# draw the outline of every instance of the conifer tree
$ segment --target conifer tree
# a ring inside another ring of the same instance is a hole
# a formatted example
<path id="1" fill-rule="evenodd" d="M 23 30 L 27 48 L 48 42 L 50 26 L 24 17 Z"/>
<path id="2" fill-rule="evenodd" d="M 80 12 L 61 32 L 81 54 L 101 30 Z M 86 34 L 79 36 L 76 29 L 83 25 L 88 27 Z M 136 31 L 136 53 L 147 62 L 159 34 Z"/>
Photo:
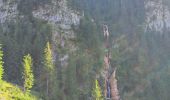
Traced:
<path id="1" fill-rule="evenodd" d="M 48 41 L 44 50 L 44 62 L 46 70 L 51 73 L 53 71 L 54 67 L 53 63 L 52 52 L 51 47 L 49 42 Z"/>
<path id="2" fill-rule="evenodd" d="M 3 74 L 4 73 L 3 64 L 4 63 L 3 60 L 3 53 L 2 48 L 0 43 L 0 80 L 2 80 Z"/>
<path id="3" fill-rule="evenodd" d="M 33 64 L 32 63 L 32 59 L 29 53 L 28 55 L 24 56 L 23 61 L 24 71 L 23 75 L 24 73 L 23 77 L 24 75 L 24 90 L 27 92 L 29 92 L 32 87 L 34 83 L 34 77 L 32 69 Z"/>
<path id="4" fill-rule="evenodd" d="M 49 93 L 49 83 L 50 79 L 49 81 L 50 75 L 52 75 L 53 74 L 54 66 L 52 55 L 52 52 L 51 47 L 49 42 L 48 41 L 44 50 L 44 61 L 45 69 L 47 72 L 46 85 L 46 94 L 48 99 Z"/>
<path id="5" fill-rule="evenodd" d="M 100 88 L 97 78 L 95 81 L 95 85 L 92 92 L 93 94 L 92 95 L 94 99 L 95 100 L 103 100 L 101 88 Z"/>

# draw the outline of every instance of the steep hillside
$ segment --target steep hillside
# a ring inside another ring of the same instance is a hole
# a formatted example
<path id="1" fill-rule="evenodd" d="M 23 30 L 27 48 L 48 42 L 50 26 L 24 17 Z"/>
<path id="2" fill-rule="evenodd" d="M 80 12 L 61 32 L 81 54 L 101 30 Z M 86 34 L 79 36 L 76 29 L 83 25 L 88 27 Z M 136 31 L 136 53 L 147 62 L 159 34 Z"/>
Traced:
<path id="1" fill-rule="evenodd" d="M 9 0 L 3 1 L 5 0 L 0 0 L 0 43 L 3 44 L 4 58 L 4 66 L 5 72 L 4 79 L 10 82 L 18 85 L 23 87 L 23 68 L 22 59 L 23 55 L 30 53 L 34 60 L 33 66 L 35 78 L 36 81 L 33 90 L 39 92 L 40 96 L 44 99 L 55 99 L 60 94 L 58 89 L 58 85 L 55 85 L 60 83 L 58 75 L 61 75 L 62 68 L 68 66 L 68 61 L 69 55 L 74 51 L 76 47 L 72 40 L 74 40 L 76 35 L 73 30 L 73 26 L 77 28 L 80 23 L 80 16 L 77 12 L 72 10 L 67 7 L 67 0 L 37 0 Z M 47 95 L 46 92 L 46 82 L 47 76 L 44 64 L 44 53 L 45 45 L 49 41 L 52 47 L 53 56 L 53 60 L 55 64 L 55 68 L 53 72 L 55 72 L 53 75 L 53 79 L 49 82 L 51 94 Z"/>
<path id="2" fill-rule="evenodd" d="M 170 25 L 169 24 L 170 18 L 169 20 L 170 16 L 170 12 L 169 9 L 168 5 L 169 6 L 167 2 L 165 1 L 167 0 L 154 0 L 152 1 L 147 1 L 145 2 L 146 14 L 146 22 L 147 28 L 154 30 L 158 32 L 162 32 L 167 29 L 169 29 Z"/>
<path id="3" fill-rule="evenodd" d="M 1 81 L 0 84 L 0 99 L 3 100 L 37 100 L 39 99 L 34 96 L 28 93 L 25 93 L 18 87 L 4 81 Z"/>
<path id="4" fill-rule="evenodd" d="M 35 77 L 35 83 L 33 86 L 32 90 L 43 99 L 48 100 L 90 100 L 94 98 L 93 91 L 97 91 L 100 96 L 104 95 L 104 80 L 103 76 L 104 68 L 104 56 L 109 50 L 109 61 L 111 69 L 117 68 L 116 77 L 118 81 L 118 88 L 121 100 L 169 100 L 170 96 L 168 95 L 170 88 L 169 88 L 170 50 L 169 41 L 170 43 L 170 23 L 170 0 L 0 0 L 0 43 L 2 46 L 4 53 L 4 80 L 11 83 L 2 82 L 0 88 L 0 96 L 13 96 L 14 91 L 18 91 L 16 96 L 32 99 L 35 96 L 25 94 L 18 88 L 10 84 L 16 84 L 22 87 L 23 85 L 23 55 L 30 54 L 33 59 L 33 74 Z M 103 35 L 103 28 L 104 24 L 108 26 L 109 35 L 106 42 L 105 38 Z M 49 66 L 46 62 L 52 65 L 52 69 L 45 68 Z M 109 43 L 109 49 L 105 47 L 107 41 Z M 94 90 L 96 83 L 98 90 Z"/>
<path id="5" fill-rule="evenodd" d="M 94 22 L 101 28 L 103 24 L 107 24 L 109 27 L 109 31 L 111 34 L 110 39 L 111 39 L 110 43 L 112 44 L 112 67 L 118 67 L 118 75 L 117 73 L 118 80 L 118 84 L 122 100 L 158 100 L 162 99 L 167 100 L 170 98 L 167 94 L 169 91 L 168 87 L 169 81 L 168 77 L 169 61 L 170 56 L 169 53 L 170 49 L 169 44 L 170 37 L 169 32 L 169 15 L 170 9 L 169 11 L 170 4 L 169 0 L 86 0 L 81 2 L 78 0 L 71 0 L 70 5 L 74 9 L 78 10 L 83 13 L 87 16 L 91 16 Z"/>

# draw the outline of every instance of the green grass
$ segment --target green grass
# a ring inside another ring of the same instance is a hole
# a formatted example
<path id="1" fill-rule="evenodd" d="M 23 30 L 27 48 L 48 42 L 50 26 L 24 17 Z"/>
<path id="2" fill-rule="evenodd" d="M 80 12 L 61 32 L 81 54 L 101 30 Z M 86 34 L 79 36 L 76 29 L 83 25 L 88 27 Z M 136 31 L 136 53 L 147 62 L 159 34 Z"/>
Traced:
<path id="1" fill-rule="evenodd" d="M 29 93 L 25 93 L 18 87 L 4 81 L 0 81 L 0 100 L 39 100 L 37 98 Z"/>

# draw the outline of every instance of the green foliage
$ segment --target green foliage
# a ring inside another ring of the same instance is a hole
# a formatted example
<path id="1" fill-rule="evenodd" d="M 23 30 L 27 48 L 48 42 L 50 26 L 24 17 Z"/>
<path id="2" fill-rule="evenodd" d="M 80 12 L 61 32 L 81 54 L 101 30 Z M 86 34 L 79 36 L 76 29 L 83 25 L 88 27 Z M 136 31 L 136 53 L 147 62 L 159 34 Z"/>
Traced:
<path id="1" fill-rule="evenodd" d="M 45 70 L 44 70 L 46 74 L 44 74 L 46 79 L 46 84 L 45 82 L 46 86 L 45 85 L 46 89 L 46 94 L 45 98 L 48 99 L 54 99 L 58 98 L 59 91 L 58 90 L 58 81 L 57 76 L 58 78 L 56 71 L 57 73 L 57 69 L 54 64 L 52 50 L 51 46 L 49 42 L 47 42 L 45 47 L 44 50 L 43 61 L 44 65 L 45 69 L 44 67 Z M 41 83 L 43 83 L 42 81 Z"/>
<path id="2" fill-rule="evenodd" d="M 29 93 L 24 93 L 23 90 L 22 92 L 20 88 L 4 81 L 1 81 L 0 84 L 0 100 L 38 100 L 38 98 L 34 96 Z"/>
<path id="3" fill-rule="evenodd" d="M 76 59 L 71 59 L 71 62 L 70 60 L 69 65 L 65 72 L 65 76 L 66 74 L 65 78 L 66 78 L 65 82 L 65 86 L 67 93 L 65 96 L 66 100 L 70 100 L 68 99 L 75 100 L 80 100 L 78 99 L 79 95 L 78 90 L 79 87 L 78 86 L 76 72 L 76 66 L 74 64 L 74 60 Z"/>
<path id="4" fill-rule="evenodd" d="M 34 84 L 34 77 L 32 69 L 32 65 L 33 65 L 32 63 L 32 59 L 30 55 L 28 54 L 29 55 L 24 56 L 23 61 L 24 71 L 23 75 L 24 73 L 23 77 L 24 75 L 24 87 L 28 93 L 30 90 Z"/>
<path id="5" fill-rule="evenodd" d="M 49 42 L 48 41 L 44 50 L 44 64 L 47 70 L 47 71 L 51 73 L 51 71 L 55 70 L 54 69 L 54 64 L 53 63 L 52 52 L 51 47 Z"/>
<path id="6" fill-rule="evenodd" d="M 64 100 L 62 99 L 70 100 L 68 99 L 77 100 L 83 99 L 81 100 L 87 100 L 89 99 L 89 95 L 91 95 L 91 89 L 93 82 L 94 77 L 96 73 L 101 73 L 99 72 L 102 66 L 103 62 L 103 52 L 101 44 L 101 37 L 100 32 L 97 25 L 91 21 L 90 17 L 85 16 L 85 17 L 81 19 L 79 28 L 77 30 L 75 27 L 76 36 L 75 41 L 71 41 L 74 42 L 75 48 L 78 48 L 73 52 L 75 53 L 70 53 L 70 48 L 66 48 L 67 51 L 66 51 L 62 54 L 59 51 L 59 55 L 62 55 L 69 54 L 68 64 L 69 65 L 65 67 L 61 66 L 61 68 L 57 70 L 60 71 L 61 71 L 59 77 L 60 75 L 61 80 L 60 81 L 61 85 L 60 89 L 62 92 L 60 99 Z"/>
<path id="7" fill-rule="evenodd" d="M 81 19 L 79 28 L 80 29 L 76 30 L 77 34 L 77 40 L 79 41 L 79 45 L 80 45 L 82 49 L 93 49 L 93 48 L 97 49 L 100 44 L 100 41 L 101 37 L 100 32 L 96 24 L 97 23 L 93 23 L 90 18 L 89 16 L 85 16 L 85 17 Z"/>
<path id="8" fill-rule="evenodd" d="M 8 20 L 6 23 L 0 24 L 0 43 L 3 42 L 4 52 L 0 52 L 0 77 L 18 85 L 22 83 L 21 78 L 21 74 L 22 68 L 21 67 L 22 58 L 25 53 L 30 52 L 34 60 L 34 62 L 35 85 L 33 89 L 41 93 L 45 99 L 46 94 L 42 94 L 46 91 L 44 79 L 49 79 L 49 91 L 50 89 L 49 99 L 55 100 L 59 92 L 60 100 L 88 100 L 89 95 L 91 95 L 91 89 L 94 77 L 96 74 L 100 74 L 101 69 L 103 65 L 103 60 L 104 52 L 103 54 L 102 24 L 108 24 L 110 35 L 111 52 L 112 57 L 111 62 L 112 67 L 118 67 L 118 85 L 120 89 L 120 93 L 123 100 L 161 100 L 159 99 L 168 100 L 170 98 L 168 94 L 170 92 L 169 83 L 170 85 L 169 76 L 169 70 L 170 49 L 169 45 L 170 41 L 168 32 L 164 34 L 160 34 L 156 32 L 145 33 L 143 27 L 145 12 L 144 0 L 67 0 L 72 7 L 72 8 L 80 11 L 80 13 L 84 13 L 84 17 L 81 19 L 79 27 L 75 28 L 76 36 L 74 43 L 77 47 L 74 48 L 78 49 L 70 55 L 70 48 L 61 48 L 56 46 L 57 58 L 63 57 L 63 55 L 68 54 L 69 56 L 68 66 L 63 67 L 57 59 L 56 63 L 57 67 L 53 65 L 50 43 L 48 42 L 51 38 L 52 29 L 48 22 L 33 17 L 32 11 L 37 9 L 41 6 L 51 3 L 52 0 L 19 0 L 17 6 L 19 13 L 23 17 L 16 17 L 16 20 Z M 20 93 L 17 90 L 9 88 L 11 92 L 6 94 Z M 68 45 L 72 44 L 64 36 L 64 39 Z M 163 0 L 166 5 L 170 5 L 169 0 Z M 20 95 L 16 98 L 23 97 L 21 100 L 27 95 L 22 96 Z M 58 76 L 60 82 L 58 91 Z M 32 83 L 28 81 L 30 89 Z M 3 69 L 3 67 L 6 72 L 3 76 Z M 45 70 L 41 67 L 45 65 Z M 99 95 L 100 91 L 95 93 Z M 62 36 L 66 33 L 62 32 Z M 49 75 L 53 70 L 53 74 Z M 3 91 L 8 90 L 9 89 L 3 89 Z M 6 55 L 3 58 L 3 53 Z M 1 97 L 6 97 L 5 94 Z M 56 30 L 59 34 L 60 31 Z M 44 45 L 46 46 L 44 51 Z M 25 100 L 31 100 L 30 98 Z M 121 38 L 122 36 L 126 38 Z M 63 0 L 56 0 L 59 1 Z"/>
<path id="9" fill-rule="evenodd" d="M 118 67 L 118 85 L 120 90 L 121 98 L 127 100 L 158 100 L 162 99 L 164 100 L 168 100 L 169 96 L 167 93 L 169 93 L 169 86 L 166 84 L 169 84 L 169 79 L 166 77 L 168 76 L 165 72 L 166 67 L 164 67 L 169 65 L 170 53 L 169 40 L 169 32 L 161 34 L 158 32 L 151 31 L 147 32 L 146 31 L 143 26 L 146 23 L 143 23 L 145 19 L 145 6 L 144 1 L 140 0 L 129 0 L 128 2 L 120 0 L 119 1 L 115 0 L 86 0 L 82 1 L 78 0 L 70 0 L 69 4 L 70 4 L 72 8 L 78 10 L 86 16 L 89 16 L 94 19 L 94 24 L 101 25 L 106 24 L 109 26 L 110 38 L 110 42 L 112 46 L 111 52 L 112 56 L 111 63 L 112 67 Z M 88 44 L 93 45 L 93 40 L 89 40 L 89 37 L 93 37 L 93 33 L 95 34 L 94 36 L 99 35 L 93 32 L 88 31 L 88 26 L 92 28 L 88 20 L 82 20 L 79 28 L 82 30 L 78 36 L 83 37 L 79 40 L 85 40 L 83 42 L 88 48 Z M 169 0 L 163 0 L 163 2 L 168 8 L 169 4 Z M 82 28 L 83 25 L 86 28 Z M 123 36 L 125 38 L 120 38 Z M 90 34 L 83 34 L 88 33 Z"/>
<path id="10" fill-rule="evenodd" d="M 29 52 L 34 60 L 35 63 L 34 64 L 35 68 L 33 72 L 38 73 L 35 77 L 35 79 L 39 78 L 42 71 L 43 61 L 44 46 L 51 38 L 51 26 L 45 21 L 32 17 L 29 19 L 25 16 L 26 17 L 19 18 L 14 21 L 9 21 L 5 23 L 4 23 L 3 27 L 1 24 L 0 27 L 0 32 L 1 30 L 0 37 L 0 43 L 4 44 L 3 45 L 4 53 L 5 54 L 4 59 L 4 70 L 6 70 L 6 74 L 4 74 L 5 79 L 13 83 L 21 85 L 22 81 L 22 73 L 18 73 L 18 71 L 21 72 L 22 70 L 22 63 L 22 59 L 23 55 Z"/>
<path id="11" fill-rule="evenodd" d="M 92 69 L 96 71 L 94 72 L 98 72 L 101 68 L 103 63 L 102 59 L 103 61 L 103 53 L 104 55 L 103 51 L 104 51 L 103 49 L 101 35 L 102 34 L 100 30 L 100 26 L 99 28 L 96 23 L 92 22 L 92 21 L 89 16 L 85 16 L 85 17 L 81 19 L 79 29 L 78 29 L 75 31 L 77 35 L 77 43 L 79 48 L 78 52 L 80 56 L 80 57 L 84 55 L 90 57 L 87 59 L 91 59 L 92 63 L 92 65 L 89 65 L 93 67 Z"/>
<path id="12" fill-rule="evenodd" d="M 94 99 L 95 100 L 103 100 L 101 88 L 100 88 L 97 78 L 95 81 L 95 85 L 94 85 L 92 93 L 94 93 L 92 95 Z"/>
<path id="13" fill-rule="evenodd" d="M 3 53 L 2 48 L 0 43 L 0 82 L 2 80 L 4 72 L 3 65 L 4 64 L 3 59 Z"/>

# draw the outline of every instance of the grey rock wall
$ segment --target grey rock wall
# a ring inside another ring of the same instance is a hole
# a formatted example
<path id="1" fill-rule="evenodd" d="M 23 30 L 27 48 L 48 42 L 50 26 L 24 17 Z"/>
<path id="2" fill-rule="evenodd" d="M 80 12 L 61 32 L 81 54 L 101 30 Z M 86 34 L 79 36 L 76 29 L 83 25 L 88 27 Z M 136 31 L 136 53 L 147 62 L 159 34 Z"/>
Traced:
<path id="1" fill-rule="evenodd" d="M 155 31 L 160 32 L 162 32 L 165 28 L 169 30 L 170 26 L 170 11 L 168 7 L 164 4 L 163 0 L 149 0 L 145 2 L 146 16 L 146 28 L 148 28 Z"/>

